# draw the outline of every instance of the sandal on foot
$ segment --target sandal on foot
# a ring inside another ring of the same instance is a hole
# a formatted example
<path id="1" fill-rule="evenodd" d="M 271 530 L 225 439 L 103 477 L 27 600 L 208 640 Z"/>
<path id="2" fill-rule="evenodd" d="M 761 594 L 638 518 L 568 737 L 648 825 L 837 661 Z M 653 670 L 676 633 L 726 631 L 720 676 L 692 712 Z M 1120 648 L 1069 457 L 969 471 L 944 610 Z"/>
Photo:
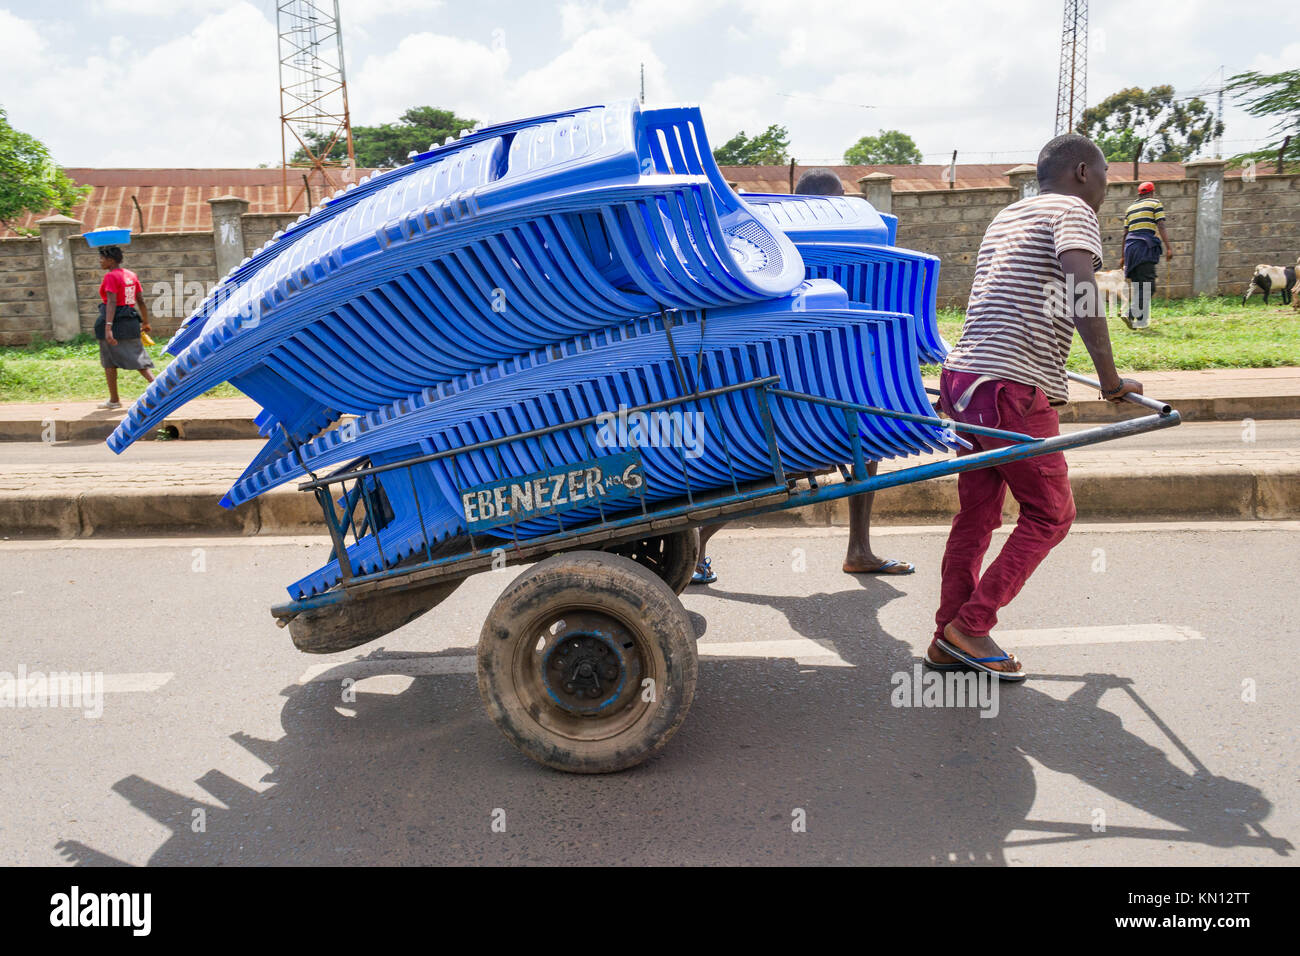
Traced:
<path id="1" fill-rule="evenodd" d="M 884 575 L 907 575 L 915 572 L 915 566 L 909 562 L 888 559 L 876 568 L 859 571 L 852 571 L 847 573 L 877 574 Z"/>
<path id="2" fill-rule="evenodd" d="M 935 643 L 944 651 L 970 667 L 997 677 L 1001 680 L 1012 682 L 1024 681 L 1028 676 L 1024 669 L 1017 671 L 1004 671 L 987 666 L 991 664 L 1017 660 L 1014 655 L 1005 653 L 993 656 L 981 658 L 976 658 L 942 638 L 936 638 Z"/>
<path id="3" fill-rule="evenodd" d="M 711 568 L 711 559 L 705 558 L 698 566 L 690 581 L 691 585 L 704 585 L 713 583 L 717 581 L 717 577 Z"/>
<path id="4" fill-rule="evenodd" d="M 939 663 L 933 660 L 930 655 L 931 648 L 927 646 L 927 649 L 923 655 L 923 663 L 929 669 L 941 672 L 962 671 L 969 669 L 967 665 L 961 661 L 957 661 L 950 663 Z"/>

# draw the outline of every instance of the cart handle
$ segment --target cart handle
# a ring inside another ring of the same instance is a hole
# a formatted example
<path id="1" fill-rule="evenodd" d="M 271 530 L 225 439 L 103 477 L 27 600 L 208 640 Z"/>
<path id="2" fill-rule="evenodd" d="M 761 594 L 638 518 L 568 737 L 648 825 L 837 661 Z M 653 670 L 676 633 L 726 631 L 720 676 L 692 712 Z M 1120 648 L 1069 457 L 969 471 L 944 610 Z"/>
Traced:
<path id="1" fill-rule="evenodd" d="M 1157 412 L 1163 416 L 1168 416 L 1172 410 L 1171 405 L 1139 394 L 1129 393 L 1123 396 L 1123 400 L 1139 405 Z M 1099 381 L 1071 372 L 1067 372 L 1067 377 L 1072 381 L 1095 388 L 1104 394 L 1104 390 Z"/>
<path id="2" fill-rule="evenodd" d="M 1035 442 L 1043 440 L 1023 433 L 964 423 L 953 420 L 913 414 L 811 395 L 776 387 L 770 387 L 766 390 L 772 395 L 841 409 L 852 412 L 930 425 L 935 427 L 971 433 L 1014 442 Z"/>

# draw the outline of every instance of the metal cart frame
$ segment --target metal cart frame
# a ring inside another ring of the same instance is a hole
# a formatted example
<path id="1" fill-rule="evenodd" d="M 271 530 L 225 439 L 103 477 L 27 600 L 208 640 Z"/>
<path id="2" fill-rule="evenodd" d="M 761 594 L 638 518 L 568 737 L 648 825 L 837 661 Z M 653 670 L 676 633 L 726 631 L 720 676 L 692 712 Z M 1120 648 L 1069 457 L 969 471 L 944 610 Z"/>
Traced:
<path id="1" fill-rule="evenodd" d="M 323 653 L 355 646 L 409 621 L 438 603 L 469 575 L 510 564 L 540 562 L 509 585 L 490 613 L 479 642 L 479 686 L 491 717 L 511 742 L 537 761 L 572 772 L 607 772 L 635 765 L 663 746 L 685 717 L 695 686 L 694 632 L 677 597 L 695 566 L 697 526 L 779 511 L 1105 442 L 1178 425 L 1182 418 L 1167 404 L 1141 396 L 1125 397 L 1153 413 L 1045 439 L 1008 431 L 834 400 L 783 389 L 775 375 L 624 409 L 625 414 L 659 411 L 689 402 L 703 403 L 717 414 L 719 396 L 748 390 L 757 404 L 772 472 L 769 480 L 739 482 L 732 468 L 730 488 L 692 490 L 684 450 L 680 448 L 686 495 L 648 503 L 644 481 L 631 509 L 607 513 L 597 497 L 600 519 L 566 527 L 562 511 L 535 512 L 556 519 L 557 532 L 521 539 L 512 513 L 508 540 L 471 532 L 454 539 L 431 543 L 425 529 L 422 549 L 394 566 L 379 546 L 381 570 L 354 569 L 346 548 L 383 523 L 385 503 L 377 499 L 375 475 L 407 471 L 418 511 L 419 497 L 412 467 L 447 459 L 458 476 L 457 457 L 471 452 L 494 451 L 509 443 L 575 429 L 596 460 L 583 431 L 597 416 L 379 466 L 362 459 L 298 485 L 318 498 L 340 567 L 340 582 L 326 591 L 272 607 L 280 626 L 288 625 L 300 649 Z M 855 417 L 859 414 L 896 419 L 1007 441 L 1005 446 L 871 476 Z M 819 475 L 790 475 L 784 468 L 769 403 L 775 398 L 841 410 L 853 460 L 840 468 L 843 481 L 827 482 Z M 1099 388 L 1095 381 L 1071 374 L 1073 380 Z"/>

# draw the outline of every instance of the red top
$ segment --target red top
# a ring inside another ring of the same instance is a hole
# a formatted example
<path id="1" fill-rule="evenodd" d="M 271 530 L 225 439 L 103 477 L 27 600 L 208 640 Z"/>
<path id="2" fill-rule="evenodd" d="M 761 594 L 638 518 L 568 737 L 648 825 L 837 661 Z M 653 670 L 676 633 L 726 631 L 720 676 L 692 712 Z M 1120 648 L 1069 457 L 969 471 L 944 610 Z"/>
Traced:
<path id="1" fill-rule="evenodd" d="M 107 303 L 107 294 L 111 292 L 115 294 L 116 305 L 136 307 L 139 298 L 143 298 L 143 289 L 137 275 L 133 272 L 120 266 L 107 272 L 104 277 L 99 288 L 99 292 L 102 302 Z"/>

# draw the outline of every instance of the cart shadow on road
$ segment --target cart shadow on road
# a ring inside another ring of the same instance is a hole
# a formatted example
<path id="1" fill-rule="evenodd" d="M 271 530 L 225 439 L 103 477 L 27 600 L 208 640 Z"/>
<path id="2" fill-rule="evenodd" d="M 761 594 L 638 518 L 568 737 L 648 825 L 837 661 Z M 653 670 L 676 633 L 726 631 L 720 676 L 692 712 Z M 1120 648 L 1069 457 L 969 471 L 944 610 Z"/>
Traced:
<path id="1" fill-rule="evenodd" d="M 1004 864 L 1014 847 L 1120 838 L 1225 847 L 1266 847 L 1284 856 L 1292 847 L 1261 829 L 1272 806 L 1255 787 L 1206 772 L 1188 773 L 1099 704 L 1103 692 L 1125 689 L 1126 678 L 1107 674 L 1049 675 L 1081 686 L 1061 700 L 1031 684 L 1000 689 L 998 716 L 985 720 L 974 707 L 893 707 L 894 674 L 911 675 L 917 662 L 908 643 L 882 630 L 878 611 L 902 592 L 879 578 L 839 592 L 796 597 L 710 590 L 711 598 L 783 613 L 797 634 L 837 651 L 846 668 L 758 658 L 704 659 L 692 714 L 662 754 L 632 771 L 600 777 L 566 775 L 537 766 L 509 746 L 483 714 L 472 673 L 360 680 L 354 702 L 341 703 L 339 681 L 322 679 L 286 688 L 278 741 L 231 735 L 271 769 L 253 787 L 214 767 L 196 781 L 213 799 L 200 802 L 133 774 L 115 783 L 115 792 L 172 833 L 149 859 L 151 865 L 239 864 L 700 863 Z M 1068 820 L 1030 820 L 1038 789 L 1034 765 L 1075 778 L 1092 789 Z M 67 861 L 91 866 L 119 862 L 112 854 L 71 840 L 57 845 Z M 445 654 L 368 654 L 364 660 L 401 662 L 473 653 L 465 647 Z M 1171 826 L 1130 824 L 1134 808 Z M 1108 818 L 1105 832 L 1094 832 L 1098 809 Z"/>

